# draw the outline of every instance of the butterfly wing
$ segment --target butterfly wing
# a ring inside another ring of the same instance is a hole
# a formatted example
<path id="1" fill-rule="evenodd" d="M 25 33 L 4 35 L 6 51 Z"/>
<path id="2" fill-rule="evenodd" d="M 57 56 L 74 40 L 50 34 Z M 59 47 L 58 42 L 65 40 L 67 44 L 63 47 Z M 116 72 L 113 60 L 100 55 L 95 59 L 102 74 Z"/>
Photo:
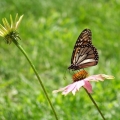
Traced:
<path id="1" fill-rule="evenodd" d="M 71 59 L 71 65 L 73 62 L 73 60 L 76 54 L 75 54 L 78 49 L 83 45 L 88 44 L 88 43 L 91 44 L 91 35 L 92 37 L 91 32 L 89 29 L 86 29 L 82 31 L 77 40 L 75 44 L 74 48 Z"/>
<path id="2" fill-rule="evenodd" d="M 99 60 L 97 49 L 92 45 L 92 41 L 91 39 L 92 35 L 90 30 L 88 29 L 84 29 L 86 30 L 83 30 L 81 34 L 79 36 L 75 44 L 71 59 L 71 66 L 68 67 L 68 69 L 77 70 L 88 67 L 96 65 L 98 62 L 98 58 Z"/>

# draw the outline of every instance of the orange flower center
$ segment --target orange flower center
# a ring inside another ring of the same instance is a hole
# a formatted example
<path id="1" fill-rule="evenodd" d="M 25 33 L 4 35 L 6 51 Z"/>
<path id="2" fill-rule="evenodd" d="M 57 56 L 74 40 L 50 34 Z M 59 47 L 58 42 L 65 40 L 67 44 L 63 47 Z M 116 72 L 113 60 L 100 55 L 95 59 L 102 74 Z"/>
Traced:
<path id="1" fill-rule="evenodd" d="M 88 75 L 88 73 L 84 70 L 82 70 L 78 72 L 74 74 L 73 74 L 72 78 L 74 82 L 79 81 L 87 77 Z"/>

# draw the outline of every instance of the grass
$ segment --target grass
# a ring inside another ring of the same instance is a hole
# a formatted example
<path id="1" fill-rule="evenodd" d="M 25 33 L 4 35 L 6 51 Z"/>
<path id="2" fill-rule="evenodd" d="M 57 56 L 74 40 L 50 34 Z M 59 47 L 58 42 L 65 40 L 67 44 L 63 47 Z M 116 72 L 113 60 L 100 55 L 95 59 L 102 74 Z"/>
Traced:
<path id="1" fill-rule="evenodd" d="M 102 120 L 102 119 L 98 112 L 88 97 L 85 91 L 82 89 L 74 96 L 70 94 L 66 97 L 65 97 L 60 94 L 52 94 L 52 90 L 57 89 L 66 85 L 72 82 L 71 76 L 72 72 L 67 71 L 67 68 L 70 64 L 71 54 L 76 40 L 81 31 L 86 28 L 90 28 L 92 31 L 93 44 L 98 50 L 100 59 L 99 60 L 99 65 L 85 69 L 91 74 L 96 74 L 101 73 L 110 74 L 115 76 L 115 80 L 107 80 L 104 82 L 92 83 L 93 87 L 93 97 L 102 111 L 106 118 L 110 120 L 118 120 L 120 117 L 119 111 L 120 111 L 119 103 L 120 95 L 120 83 L 119 79 L 120 71 L 120 67 L 119 63 L 120 59 L 120 53 L 119 49 L 120 39 L 119 33 L 120 29 L 120 20 L 119 16 L 120 12 L 119 5 L 120 7 L 120 2 L 111 0 L 107 1 L 103 0 L 99 1 L 92 0 L 88 1 L 86 0 L 82 1 L 76 0 L 75 1 L 69 0 L 69 2 L 64 0 L 53 0 L 55 1 L 46 0 L 42 1 L 42 0 L 31 1 L 27 0 L 23 1 L 17 0 L 8 1 L 10 0 L 0 0 L 0 18 L 7 17 L 11 14 L 15 16 L 17 12 L 20 15 L 24 14 L 24 17 L 20 26 L 19 31 L 21 38 L 20 44 L 22 45 L 32 60 L 41 77 L 50 98 L 54 106 L 58 116 L 60 120 Z M 50 107 L 38 82 L 32 70 L 24 57 L 18 49 L 14 44 L 8 45 L 0 37 L 0 119 L 3 120 L 51 120 L 55 119 Z M 66 79 L 63 77 L 66 76 Z"/>

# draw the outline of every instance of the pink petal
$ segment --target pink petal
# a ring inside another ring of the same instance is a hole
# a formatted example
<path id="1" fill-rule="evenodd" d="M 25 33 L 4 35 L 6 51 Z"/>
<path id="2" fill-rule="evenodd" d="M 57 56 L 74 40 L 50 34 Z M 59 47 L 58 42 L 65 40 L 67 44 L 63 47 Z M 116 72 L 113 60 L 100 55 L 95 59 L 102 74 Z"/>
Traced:
<path id="1" fill-rule="evenodd" d="M 63 88 L 57 89 L 59 90 L 54 90 L 53 93 L 62 92 L 62 94 L 66 95 L 70 92 L 71 92 L 74 87 L 75 87 L 75 83 L 71 83 L 73 84 L 70 84 L 67 86 Z"/>
<path id="2" fill-rule="evenodd" d="M 72 90 L 72 94 L 75 95 L 76 92 L 79 91 L 80 87 L 84 86 L 84 84 L 85 84 L 83 80 L 79 81 L 74 83 L 76 83 L 76 87 Z"/>
<path id="3" fill-rule="evenodd" d="M 57 89 L 59 90 L 54 90 L 53 93 L 62 92 L 63 95 L 67 95 L 68 93 L 72 92 L 73 95 L 75 95 L 75 94 L 80 88 L 81 87 L 85 84 L 83 80 L 80 81 L 76 82 L 75 82 L 63 88 Z"/>
<path id="4" fill-rule="evenodd" d="M 61 88 L 57 90 L 53 90 L 52 93 L 55 93 L 63 91 L 65 88 Z"/>
<path id="5" fill-rule="evenodd" d="M 71 84 L 66 87 L 66 89 L 63 89 L 65 90 L 61 93 L 64 95 L 66 95 L 70 92 L 75 89 L 76 83 L 76 82 L 72 84 Z"/>
<path id="6" fill-rule="evenodd" d="M 63 88 L 61 88 L 57 90 L 51 91 L 54 93 L 60 92 L 65 90 L 65 89 L 69 88 L 71 84 Z"/>
<path id="7" fill-rule="evenodd" d="M 90 82 L 86 81 L 84 81 L 85 85 L 83 87 L 90 93 L 92 93 L 92 84 L 91 86 Z"/>
<path id="8" fill-rule="evenodd" d="M 76 92 L 79 91 L 80 87 L 84 86 L 83 87 L 90 93 L 92 92 L 92 87 L 90 83 L 88 82 L 91 81 L 98 81 L 96 82 L 100 81 L 104 81 L 104 79 L 113 79 L 114 77 L 110 75 L 100 74 L 96 75 L 93 75 L 84 79 L 73 83 L 68 85 L 69 86 L 67 86 L 63 88 L 57 89 L 59 90 L 54 90 L 53 93 L 62 92 L 63 95 L 67 95 L 68 93 L 72 92 L 72 93 L 74 96 Z"/>
<path id="9" fill-rule="evenodd" d="M 96 75 L 93 75 L 88 77 L 83 80 L 88 81 L 96 81 L 96 82 L 100 81 L 104 81 L 104 79 L 114 79 L 114 77 L 110 75 L 100 74 Z"/>

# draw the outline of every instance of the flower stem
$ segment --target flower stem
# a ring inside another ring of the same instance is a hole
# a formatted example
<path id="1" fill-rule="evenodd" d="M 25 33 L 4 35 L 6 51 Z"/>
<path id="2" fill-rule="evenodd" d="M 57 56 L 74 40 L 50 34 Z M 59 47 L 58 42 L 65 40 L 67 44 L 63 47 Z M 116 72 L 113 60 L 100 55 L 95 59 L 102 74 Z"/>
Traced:
<path id="1" fill-rule="evenodd" d="M 99 108 L 97 104 L 92 97 L 90 93 L 88 93 L 88 91 L 84 88 L 90 98 L 95 106 L 96 106 L 97 109 L 103 119 L 104 120 L 106 120 L 104 116 Z"/>
<path id="2" fill-rule="evenodd" d="M 14 39 L 13 40 L 14 44 L 17 46 L 24 55 L 28 61 L 34 72 L 37 77 L 40 84 L 47 99 L 50 105 L 55 116 L 56 120 L 58 120 L 58 118 L 54 108 L 49 98 L 45 88 L 37 72 L 37 71 L 29 58 L 27 54 L 19 43 Z"/>

